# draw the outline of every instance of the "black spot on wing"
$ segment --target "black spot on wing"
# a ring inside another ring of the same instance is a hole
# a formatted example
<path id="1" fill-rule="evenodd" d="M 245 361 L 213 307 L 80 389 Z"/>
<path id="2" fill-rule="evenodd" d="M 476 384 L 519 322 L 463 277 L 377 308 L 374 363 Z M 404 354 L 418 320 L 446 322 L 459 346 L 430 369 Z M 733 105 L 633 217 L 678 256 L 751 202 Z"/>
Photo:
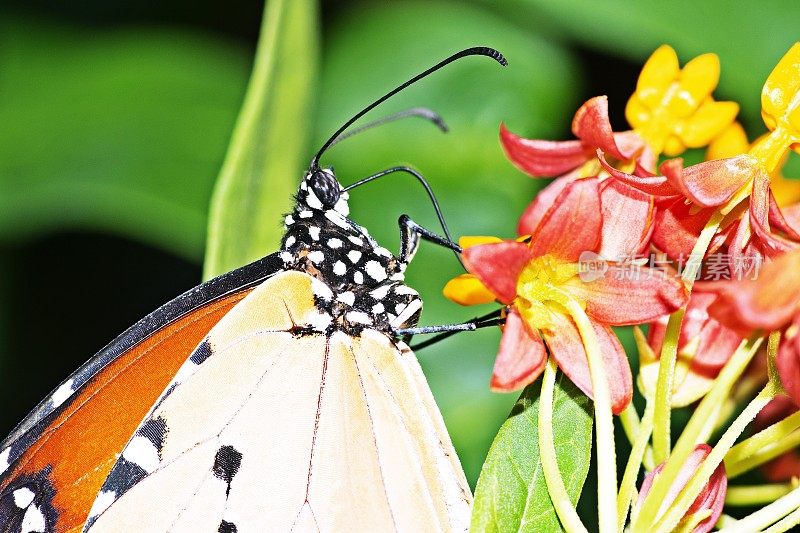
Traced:
<path id="1" fill-rule="evenodd" d="M 120 457 L 110 472 L 103 486 L 103 491 L 110 491 L 116 493 L 117 499 L 140 481 L 146 477 L 147 473 L 142 467 L 122 457 Z"/>
<path id="2" fill-rule="evenodd" d="M 201 364 L 212 355 L 212 350 L 209 341 L 206 339 L 200 344 L 190 357 L 190 361 L 196 365 L 200 365 Z"/>
<path id="3" fill-rule="evenodd" d="M 233 478 L 241 466 L 242 454 L 233 447 L 226 445 L 219 448 L 216 454 L 212 471 L 216 477 L 230 484 Z"/>
<path id="4" fill-rule="evenodd" d="M 218 533 L 237 533 L 237 527 L 232 522 L 228 522 L 224 520 L 219 524 Z"/>
<path id="5" fill-rule="evenodd" d="M 226 482 L 227 486 L 226 493 L 226 497 L 230 495 L 231 483 L 233 478 L 236 474 L 241 466 L 242 454 L 230 445 L 226 445 L 219 448 L 217 451 L 212 471 L 216 477 Z"/>
<path id="6" fill-rule="evenodd" d="M 138 431 L 138 434 L 145 437 L 154 445 L 160 456 L 167 432 L 167 428 L 166 421 L 161 417 L 153 419 L 148 419 Z"/>

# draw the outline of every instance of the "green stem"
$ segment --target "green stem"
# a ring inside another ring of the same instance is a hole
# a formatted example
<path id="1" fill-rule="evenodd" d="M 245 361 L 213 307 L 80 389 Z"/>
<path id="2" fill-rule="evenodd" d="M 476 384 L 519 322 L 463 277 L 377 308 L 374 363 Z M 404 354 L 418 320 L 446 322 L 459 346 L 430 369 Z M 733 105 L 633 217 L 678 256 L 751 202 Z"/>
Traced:
<path id="1" fill-rule="evenodd" d="M 800 488 L 797 488 L 770 504 L 747 516 L 739 520 L 729 528 L 722 529 L 719 533 L 736 533 L 744 531 L 760 531 L 800 507 Z"/>
<path id="2" fill-rule="evenodd" d="M 774 398 L 775 388 L 769 382 L 734 421 L 726 431 L 681 492 L 662 518 L 655 525 L 655 533 L 669 533 L 675 528 L 699 494 L 732 445 L 762 408 Z"/>
<path id="3" fill-rule="evenodd" d="M 709 391 L 700 403 L 684 429 L 662 471 L 656 478 L 642 506 L 638 516 L 632 525 L 632 532 L 649 532 L 656 519 L 660 507 L 683 465 L 697 444 L 697 438 L 705 426 L 706 421 L 729 394 L 733 385 L 739 378 L 761 345 L 763 339 L 759 338 L 752 342 L 743 342 L 723 368 Z"/>
<path id="4" fill-rule="evenodd" d="M 732 506 L 749 506 L 764 505 L 770 503 L 787 494 L 797 487 L 796 483 L 787 482 L 783 483 L 752 485 L 729 486 L 726 493 L 725 504 Z"/>
<path id="5" fill-rule="evenodd" d="M 768 529 L 764 530 L 764 533 L 782 533 L 791 529 L 800 523 L 800 508 L 798 508 Z"/>
<path id="6" fill-rule="evenodd" d="M 800 430 L 796 430 L 746 458 L 728 463 L 726 458 L 726 471 L 729 479 L 734 478 L 759 466 L 795 448 L 800 445 Z"/>
<path id="7" fill-rule="evenodd" d="M 596 426 L 599 529 L 600 533 L 609 533 L 616 532 L 617 524 L 617 510 L 616 503 L 617 483 L 616 460 L 613 417 L 608 384 L 599 343 L 592 325 L 583 308 L 573 299 L 567 297 L 563 303 L 574 320 L 583 342 L 587 357 L 592 385 Z"/>
<path id="8" fill-rule="evenodd" d="M 626 409 L 619 414 L 619 419 L 627 438 L 631 445 L 633 445 L 636 438 L 640 431 L 640 425 L 641 423 L 632 401 Z"/>
<path id="9" fill-rule="evenodd" d="M 669 317 L 659 362 L 659 369 L 656 387 L 653 439 L 653 447 L 655 463 L 663 462 L 669 455 L 671 444 L 670 426 L 671 408 L 671 401 L 680 330 L 685 310 L 685 305 Z M 691 252 L 681 276 L 690 293 L 703 258 L 714 235 L 718 229 L 724 215 L 716 211 L 710 218 L 701 232 Z"/>
<path id="10" fill-rule="evenodd" d="M 617 498 L 618 531 L 623 531 L 626 518 L 634 494 L 636 489 L 636 483 L 647 445 L 652 431 L 653 423 L 653 402 L 648 400 L 638 431 L 632 443 L 632 449 L 627 462 Z"/>
<path id="11" fill-rule="evenodd" d="M 538 416 L 540 457 L 549 495 L 562 525 L 567 533 L 578 533 L 587 532 L 572 504 L 563 482 L 562 476 L 558 465 L 554 442 L 553 423 L 553 408 L 556 373 L 556 363 L 549 357 L 544 371 Z"/>
<path id="12" fill-rule="evenodd" d="M 733 447 L 725 457 L 726 464 L 733 463 L 743 460 L 757 453 L 766 447 L 785 437 L 800 427 L 800 411 L 797 411 L 778 422 L 759 432 Z"/>

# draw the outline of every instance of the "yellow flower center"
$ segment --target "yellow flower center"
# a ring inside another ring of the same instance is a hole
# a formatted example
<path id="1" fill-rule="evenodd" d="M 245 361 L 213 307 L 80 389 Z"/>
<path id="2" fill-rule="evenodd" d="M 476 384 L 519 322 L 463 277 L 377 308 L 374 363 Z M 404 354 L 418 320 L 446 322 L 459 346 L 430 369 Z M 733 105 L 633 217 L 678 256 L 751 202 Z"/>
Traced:
<path id="1" fill-rule="evenodd" d="M 517 297 L 515 301 L 515 305 L 526 322 L 536 329 L 553 329 L 553 324 L 550 316 L 553 311 L 565 313 L 567 300 L 571 298 L 558 287 L 579 274 L 578 264 L 565 262 L 551 255 L 546 255 L 537 258 L 528 263 L 520 275 L 517 282 Z"/>

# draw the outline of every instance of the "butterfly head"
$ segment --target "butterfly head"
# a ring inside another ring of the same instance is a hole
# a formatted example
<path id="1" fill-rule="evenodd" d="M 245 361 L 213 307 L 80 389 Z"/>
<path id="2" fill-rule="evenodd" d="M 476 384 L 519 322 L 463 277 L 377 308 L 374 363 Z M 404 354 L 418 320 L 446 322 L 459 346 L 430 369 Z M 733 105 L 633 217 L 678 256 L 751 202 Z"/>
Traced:
<path id="1" fill-rule="evenodd" d="M 312 168 L 306 174 L 297 193 L 297 205 L 313 211 L 325 211 L 332 210 L 345 217 L 349 214 L 348 194 L 340 184 L 332 168 Z"/>

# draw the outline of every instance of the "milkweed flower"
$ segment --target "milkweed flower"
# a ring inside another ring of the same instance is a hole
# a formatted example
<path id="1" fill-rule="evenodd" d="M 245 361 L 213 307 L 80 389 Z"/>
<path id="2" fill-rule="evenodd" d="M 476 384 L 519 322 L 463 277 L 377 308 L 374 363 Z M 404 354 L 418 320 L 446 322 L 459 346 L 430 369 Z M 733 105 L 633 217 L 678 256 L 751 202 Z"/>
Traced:
<path id="1" fill-rule="evenodd" d="M 579 305 L 585 312 L 596 334 L 601 350 L 610 391 L 613 412 L 618 414 L 630 403 L 632 392 L 631 370 L 626 355 L 610 326 L 644 323 L 670 313 L 685 304 L 688 296 L 682 282 L 671 273 L 657 271 L 632 263 L 622 263 L 604 260 L 598 252 L 602 251 L 604 218 L 596 177 L 573 181 L 565 187 L 529 238 L 513 241 L 497 241 L 465 246 L 463 257 L 470 275 L 456 278 L 445 287 L 445 295 L 460 304 L 472 304 L 492 298 L 506 306 L 506 320 L 491 381 L 492 389 L 498 391 L 516 390 L 535 380 L 544 368 L 548 349 L 563 372 L 588 395 L 592 397 L 592 386 L 585 346 L 570 310 Z M 625 227 L 617 227 L 617 231 L 624 232 Z M 483 288 L 475 290 L 478 282 Z"/>
<path id="2" fill-rule="evenodd" d="M 796 74 L 800 66 L 800 42 L 791 48 L 768 77 L 762 91 L 762 116 L 769 132 L 756 141 L 746 152 L 726 159 L 708 161 L 684 168 L 681 159 L 665 161 L 659 168 L 660 175 L 642 176 L 618 169 L 601 157 L 601 164 L 616 179 L 656 197 L 659 211 L 653 234 L 653 244 L 674 258 L 689 252 L 702 229 L 716 210 L 727 215 L 715 240 L 716 246 L 726 243 L 731 262 L 752 258 L 760 260 L 774 257 L 800 245 L 800 234 L 789 221 L 779 208 L 770 187 L 770 175 L 774 175 L 790 149 L 797 149 L 800 137 L 800 82 Z M 737 142 L 744 133 L 728 126 L 724 132 L 725 138 L 710 152 L 718 154 Z"/>
<path id="3" fill-rule="evenodd" d="M 662 45 L 649 58 L 641 71 L 635 91 L 628 101 L 625 112 L 627 121 L 655 153 L 663 153 L 671 157 L 682 153 L 685 149 L 705 146 L 732 123 L 739 110 L 738 103 L 727 101 L 715 101 L 712 94 L 719 81 L 720 65 L 716 54 L 703 54 L 691 60 L 681 70 L 676 52 L 670 46 Z"/>
<path id="4" fill-rule="evenodd" d="M 578 179 L 597 177 L 598 186 L 609 177 L 609 167 L 617 171 L 646 179 L 654 175 L 655 163 L 663 149 L 674 156 L 689 147 L 704 146 L 726 129 L 738 114 L 738 105 L 732 102 L 716 102 L 711 95 L 719 80 L 719 62 L 715 54 L 706 54 L 691 61 L 681 71 L 674 49 L 662 45 L 649 59 L 642 70 L 635 93 L 631 97 L 626 108 L 626 115 L 634 130 L 613 132 L 608 115 L 608 101 L 604 95 L 590 99 L 576 112 L 571 129 L 578 140 L 552 141 L 522 138 L 510 132 L 502 124 L 500 131 L 501 142 L 510 162 L 533 177 L 557 177 L 552 183 L 538 194 L 520 218 L 518 228 L 518 235 L 530 234 L 567 184 Z M 615 215 L 629 227 L 628 239 L 642 240 L 641 250 L 646 249 L 654 230 L 655 210 L 652 192 L 626 183 L 622 180 L 611 180 L 615 184 L 601 189 L 603 209 Z"/>
<path id="5" fill-rule="evenodd" d="M 722 512 L 727 490 L 727 478 L 723 462 L 714 471 L 700 493 L 686 512 L 677 530 L 698 533 L 707 533 L 713 529 Z M 698 444 L 689 456 L 669 489 L 662 503 L 657 516 L 663 515 L 676 500 L 680 492 L 700 467 L 713 448 L 705 444 Z M 653 484 L 655 479 L 663 469 L 666 463 L 662 463 L 646 476 L 639 491 L 638 506 L 642 505 Z"/>

